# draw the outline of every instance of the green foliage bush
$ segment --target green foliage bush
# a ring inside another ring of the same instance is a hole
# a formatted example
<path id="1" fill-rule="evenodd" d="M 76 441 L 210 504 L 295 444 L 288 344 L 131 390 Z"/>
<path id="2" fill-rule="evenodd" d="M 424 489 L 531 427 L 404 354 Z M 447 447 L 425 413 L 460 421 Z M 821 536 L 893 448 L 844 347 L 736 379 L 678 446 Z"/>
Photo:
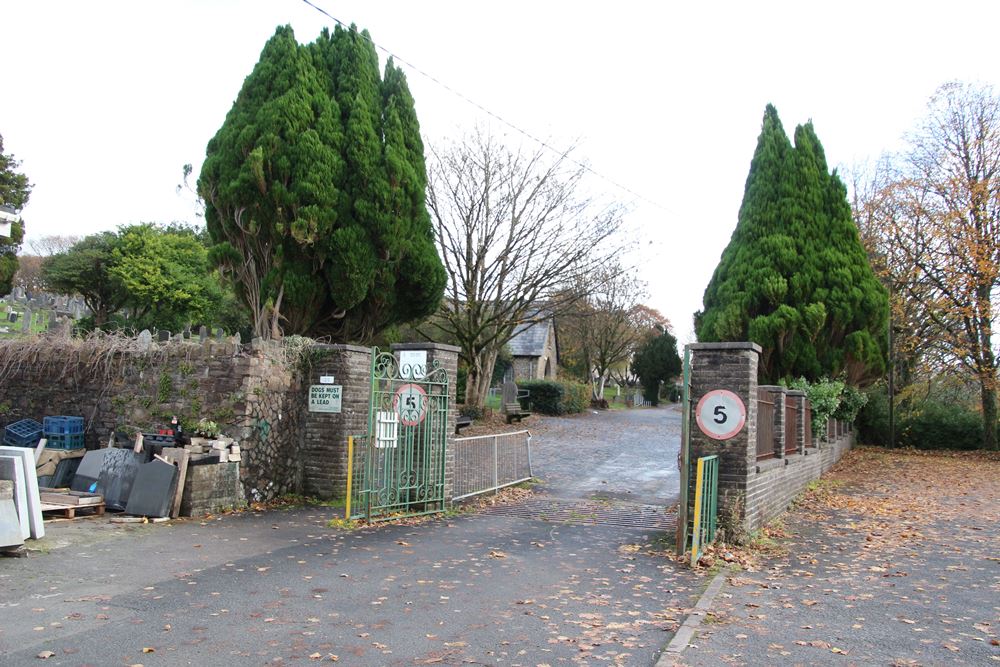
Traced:
<path id="1" fill-rule="evenodd" d="M 932 395 L 923 400 L 915 401 L 901 400 L 895 415 L 895 446 L 922 449 L 946 449 L 973 450 L 982 446 L 982 417 L 971 405 L 963 401 L 947 400 Z M 888 401 L 886 385 L 880 384 L 872 387 L 866 393 L 868 400 L 859 413 L 857 424 L 860 439 L 864 444 L 888 446 L 890 437 Z"/>
<path id="2" fill-rule="evenodd" d="M 543 414 L 552 415 L 558 415 L 580 413 L 588 407 L 590 399 L 590 391 L 589 386 L 577 383 L 545 380 L 518 381 L 518 389 L 529 391 L 529 396 L 521 400 L 522 408 Z"/>

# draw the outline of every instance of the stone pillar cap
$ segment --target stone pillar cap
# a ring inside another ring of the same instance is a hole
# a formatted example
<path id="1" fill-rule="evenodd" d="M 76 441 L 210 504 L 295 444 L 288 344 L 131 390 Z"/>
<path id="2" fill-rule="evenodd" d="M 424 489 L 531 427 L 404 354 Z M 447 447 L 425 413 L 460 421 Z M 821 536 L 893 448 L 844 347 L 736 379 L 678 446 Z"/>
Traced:
<path id="1" fill-rule="evenodd" d="M 751 342 L 719 342 L 717 343 L 697 343 L 687 344 L 685 348 L 695 351 L 753 351 L 759 354 L 762 352 L 762 348 L 758 344 Z"/>

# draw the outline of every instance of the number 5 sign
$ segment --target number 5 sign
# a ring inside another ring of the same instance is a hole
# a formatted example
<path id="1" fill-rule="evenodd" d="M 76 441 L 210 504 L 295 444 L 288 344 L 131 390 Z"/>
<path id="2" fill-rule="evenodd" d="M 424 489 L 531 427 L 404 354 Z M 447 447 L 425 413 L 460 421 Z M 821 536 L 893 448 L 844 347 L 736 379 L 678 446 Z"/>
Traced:
<path id="1" fill-rule="evenodd" d="M 697 404 L 696 411 L 696 421 L 701 431 L 709 437 L 718 440 L 726 440 L 735 436 L 742 430 L 746 419 L 746 408 L 740 397 L 731 391 L 725 390 L 713 390 L 704 395 Z"/>

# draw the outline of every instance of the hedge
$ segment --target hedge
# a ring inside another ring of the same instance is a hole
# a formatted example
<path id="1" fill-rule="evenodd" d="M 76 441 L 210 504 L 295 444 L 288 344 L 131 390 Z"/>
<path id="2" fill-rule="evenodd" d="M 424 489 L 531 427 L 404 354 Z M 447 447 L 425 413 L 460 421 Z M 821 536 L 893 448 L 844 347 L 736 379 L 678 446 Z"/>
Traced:
<path id="1" fill-rule="evenodd" d="M 528 390 L 529 395 L 521 400 L 522 409 L 549 415 L 557 415 L 577 413 L 583 412 L 589 405 L 590 395 L 590 389 L 587 385 L 576 383 L 545 380 L 532 380 L 517 382 L 519 390 Z"/>

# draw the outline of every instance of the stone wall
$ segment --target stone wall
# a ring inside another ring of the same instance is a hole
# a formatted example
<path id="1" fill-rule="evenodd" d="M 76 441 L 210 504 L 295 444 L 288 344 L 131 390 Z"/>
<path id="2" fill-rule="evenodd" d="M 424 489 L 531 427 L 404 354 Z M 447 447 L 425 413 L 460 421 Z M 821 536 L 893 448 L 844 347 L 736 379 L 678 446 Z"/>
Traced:
<path id="1" fill-rule="evenodd" d="M 346 491 L 348 436 L 367 433 L 371 383 L 371 348 L 344 345 L 309 344 L 299 347 L 261 341 L 239 346 L 238 341 L 169 342 L 159 343 L 113 336 L 82 340 L 61 336 L 40 336 L 0 343 L 0 426 L 28 417 L 40 421 L 46 415 L 83 415 L 88 449 L 103 446 L 113 433 L 167 427 L 175 414 L 189 432 L 201 417 L 217 422 L 224 433 L 238 440 L 244 458 L 238 472 L 244 498 L 250 501 L 264 501 L 293 492 L 327 499 L 343 497 Z M 454 433 L 458 348 L 430 343 L 395 345 L 393 351 L 426 349 L 429 363 L 439 362 L 448 374 L 450 388 L 448 434 Z M 341 413 L 310 412 L 308 406 L 309 386 L 319 384 L 325 375 L 342 387 Z M 189 499 L 189 506 L 216 512 L 218 504 L 231 505 L 232 495 L 203 488 Z M 449 500 L 454 453 L 449 445 L 446 462 L 446 496 Z M 216 466 L 191 466 L 190 471 Z M 210 475 L 201 469 L 196 475 Z"/>
<path id="2" fill-rule="evenodd" d="M 48 415 L 77 415 L 85 417 L 85 443 L 90 450 L 104 445 L 115 431 L 126 433 L 137 429 L 147 432 L 168 427 L 174 414 L 190 432 L 201 417 L 217 422 L 225 433 L 240 442 L 244 456 L 241 477 L 248 499 L 263 500 L 301 490 L 300 431 L 298 425 L 304 400 L 300 379 L 281 347 L 262 343 L 243 347 L 235 341 L 144 343 L 140 340 L 114 336 L 82 340 L 59 336 L 39 336 L 0 343 L 0 426 L 25 418 L 39 420 Z"/>
<path id="3" fill-rule="evenodd" d="M 805 400 L 804 393 L 775 386 L 758 386 L 757 377 L 760 347 L 752 343 L 705 343 L 686 346 L 691 354 L 690 426 L 691 468 L 700 456 L 719 455 L 719 510 L 720 524 L 733 515 L 745 530 L 755 531 L 782 513 L 807 485 L 833 466 L 853 444 L 853 433 L 817 439 L 807 438 L 803 419 L 797 419 L 794 433 L 788 432 L 796 441 L 786 448 L 785 409 L 786 402 L 801 410 Z M 730 439 L 718 440 L 708 436 L 697 426 L 696 411 L 698 403 L 705 394 L 716 389 L 729 390 L 739 396 L 745 406 L 746 420 L 742 429 Z M 757 450 L 758 420 L 758 388 L 776 405 L 772 422 L 775 438 L 772 457 L 758 460 Z M 693 508 L 694 478 L 692 473 L 689 485 L 689 518 Z"/>

